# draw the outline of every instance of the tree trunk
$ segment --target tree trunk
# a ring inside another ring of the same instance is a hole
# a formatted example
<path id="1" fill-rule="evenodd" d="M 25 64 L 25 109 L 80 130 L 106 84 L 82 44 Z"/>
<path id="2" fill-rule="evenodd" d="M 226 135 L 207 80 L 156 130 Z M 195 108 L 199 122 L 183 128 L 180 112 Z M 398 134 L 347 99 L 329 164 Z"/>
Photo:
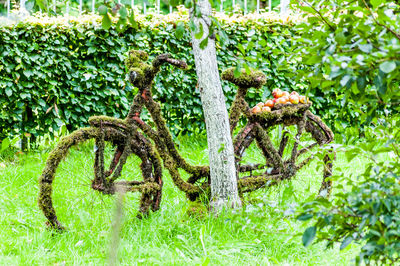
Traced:
<path id="1" fill-rule="evenodd" d="M 228 115 L 226 108 L 224 95 L 222 89 L 217 63 L 215 43 L 214 39 L 208 37 L 209 29 L 209 25 L 211 25 L 211 6 L 208 0 L 199 0 L 196 4 L 196 8 L 200 10 L 202 14 L 200 18 L 195 16 L 193 8 L 190 11 L 190 16 L 198 29 L 201 23 L 204 31 L 202 39 L 196 39 L 192 31 L 193 50 L 198 81 L 206 125 L 209 154 L 211 186 L 211 208 L 218 211 L 224 207 L 234 207 L 241 206 L 241 201 L 238 192 L 233 146 L 230 131 Z M 204 38 L 208 38 L 208 44 L 201 50 L 200 43 Z"/>

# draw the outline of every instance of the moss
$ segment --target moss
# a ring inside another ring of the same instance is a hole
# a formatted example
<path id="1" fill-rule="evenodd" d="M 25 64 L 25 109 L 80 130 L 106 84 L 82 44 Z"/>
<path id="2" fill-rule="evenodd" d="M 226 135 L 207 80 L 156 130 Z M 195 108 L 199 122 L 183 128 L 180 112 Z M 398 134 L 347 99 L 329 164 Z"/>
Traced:
<path id="1" fill-rule="evenodd" d="M 146 87 L 146 85 L 151 83 L 153 79 L 154 75 L 152 75 L 153 71 L 152 70 L 152 66 L 144 62 L 148 60 L 148 55 L 146 52 L 137 50 L 130 50 L 126 59 L 125 62 L 126 67 L 129 71 L 129 75 L 131 83 L 135 86 L 141 88 Z"/>
<path id="2" fill-rule="evenodd" d="M 92 183 L 92 188 L 107 194 L 113 194 L 115 191 L 115 185 L 119 185 L 118 181 L 114 183 L 111 177 L 107 182 L 104 170 L 104 164 L 101 159 L 103 156 L 99 151 L 101 146 L 104 146 L 104 141 L 112 142 L 117 148 L 114 156 L 121 156 L 117 160 L 118 167 L 114 173 L 119 170 L 116 178 L 118 178 L 129 154 L 134 153 L 142 160 L 142 172 L 144 180 L 143 183 L 124 183 L 128 191 L 137 191 L 143 194 L 139 209 L 142 214 L 148 213 L 150 207 L 154 210 L 158 210 L 161 198 L 162 183 L 162 172 L 160 159 L 158 155 L 154 150 L 150 142 L 143 137 L 132 125 L 128 125 L 125 120 L 103 117 L 92 117 L 91 124 L 100 126 L 93 128 L 86 128 L 78 130 L 60 140 L 56 147 L 50 154 L 46 163 L 46 166 L 39 181 L 39 186 L 40 190 L 38 200 L 39 206 L 48 220 L 48 224 L 50 227 L 62 230 L 63 226 L 58 221 L 52 200 L 52 185 L 55 175 L 56 170 L 60 162 L 67 154 L 71 147 L 90 139 L 96 139 L 96 143 L 99 148 L 96 153 L 95 166 L 95 178 Z M 122 131 L 111 126 L 115 125 L 119 128 L 131 127 L 130 135 Z M 116 165 L 114 161 L 111 165 Z"/>
<path id="3" fill-rule="evenodd" d="M 242 69 L 240 75 L 237 77 L 234 76 L 235 68 L 232 67 L 225 70 L 221 75 L 222 79 L 229 81 L 241 88 L 249 88 L 253 87 L 255 88 L 259 88 L 266 83 L 266 76 L 260 71 L 252 69 L 250 69 L 250 73 L 247 73 L 245 69 Z"/>
<path id="4" fill-rule="evenodd" d="M 46 166 L 39 180 L 39 192 L 38 203 L 40 208 L 48 220 L 48 223 L 51 227 L 62 230 L 63 228 L 57 219 L 56 213 L 53 206 L 52 201 L 52 184 L 57 167 L 60 162 L 66 155 L 70 147 L 91 138 L 95 137 L 98 133 L 97 129 L 89 128 L 84 128 L 74 132 L 70 135 L 62 138 L 56 147 L 50 154 L 46 162 Z"/>
<path id="5" fill-rule="evenodd" d="M 129 69 L 138 65 L 143 61 L 147 61 L 148 59 L 148 55 L 146 52 L 138 50 L 130 50 L 125 60 L 125 64 L 127 68 L 128 69 Z"/>
<path id="6" fill-rule="evenodd" d="M 179 153 L 163 118 L 159 104 L 153 100 L 151 90 L 153 79 L 162 64 L 166 62 L 181 68 L 188 67 L 183 61 L 173 59 L 167 54 L 158 55 L 151 65 L 144 62 L 148 59 L 148 55 L 141 51 L 131 50 L 126 61 L 126 65 L 130 72 L 131 83 L 139 88 L 139 92 L 135 97 L 127 117 L 123 120 L 105 116 L 93 116 L 88 121 L 94 127 L 79 130 L 62 139 L 50 154 L 40 180 L 39 205 L 48 220 L 49 226 L 59 229 L 64 228 L 58 221 L 52 202 L 52 184 L 58 164 L 66 155 L 70 147 L 89 139 L 95 139 L 97 148 L 94 167 L 95 177 L 92 183 L 92 188 L 107 194 L 114 194 L 117 186 L 123 186 L 126 191 L 141 192 L 141 197 L 138 217 L 145 217 L 151 209 L 155 211 L 159 209 L 163 185 L 161 159 L 169 172 L 174 183 L 192 202 L 187 211 L 188 216 L 203 217 L 207 214 L 207 208 L 199 201 L 207 202 L 211 197 L 209 166 L 195 166 L 188 163 Z M 332 141 L 333 133 L 319 118 L 308 111 L 310 104 L 287 105 L 276 105 L 274 112 L 252 115 L 245 99 L 248 87 L 260 88 L 267 80 L 262 72 L 253 70 L 248 74 L 243 70 L 238 78 L 234 76 L 234 68 L 225 70 L 222 77 L 239 86 L 238 91 L 230 111 L 230 128 L 232 133 L 243 113 L 250 121 L 237 135 L 234 142 L 237 172 L 248 172 L 273 167 L 273 171 L 257 176 L 238 177 L 239 196 L 243 197 L 243 193 L 254 191 L 262 187 L 276 185 L 282 180 L 291 178 L 301 166 L 309 161 L 305 160 L 296 167 L 295 163 L 297 157 L 308 150 L 308 148 L 297 151 L 298 141 L 305 128 L 320 145 Z M 297 125 L 298 129 L 290 159 L 283 162 L 282 155 L 289 138 L 284 133 L 278 151 L 274 146 L 268 134 L 269 129 L 277 124 L 290 125 Z M 120 176 L 124 165 L 131 154 L 137 155 L 141 161 L 140 166 L 144 181 L 123 181 L 115 182 Z M 266 160 L 265 165 L 240 165 L 242 155 L 255 139 Z M 112 142 L 116 149 L 108 171 L 104 171 L 104 151 L 105 141 Z M 326 189 L 330 192 L 331 182 L 329 178 L 332 173 L 332 161 L 329 156 L 324 159 L 326 165 L 321 190 Z M 147 108 L 155 125 L 154 129 L 140 119 L 140 115 L 144 107 Z M 180 175 L 179 168 L 190 174 L 186 182 Z M 154 144 L 149 141 L 146 137 L 152 138 Z M 137 130 L 142 129 L 143 134 Z"/>
<path id="7" fill-rule="evenodd" d="M 252 116 L 252 120 L 260 123 L 268 127 L 272 126 L 276 124 L 282 124 L 286 125 L 297 124 L 300 119 L 304 116 L 304 112 L 310 108 L 311 104 L 276 104 L 273 111 L 254 114 Z"/>
<path id="8" fill-rule="evenodd" d="M 186 215 L 193 218 L 199 219 L 203 219 L 207 217 L 208 215 L 208 210 L 205 204 L 202 202 L 198 200 L 199 201 L 193 201 L 189 202 L 189 205 L 187 209 L 186 210 Z"/>
<path id="9" fill-rule="evenodd" d="M 250 115 L 250 109 L 248 104 L 245 100 L 245 96 L 247 92 L 247 88 L 239 88 L 230 109 L 229 115 L 230 129 L 232 135 L 233 131 L 237 124 L 242 114 L 245 114 L 248 118 Z"/>

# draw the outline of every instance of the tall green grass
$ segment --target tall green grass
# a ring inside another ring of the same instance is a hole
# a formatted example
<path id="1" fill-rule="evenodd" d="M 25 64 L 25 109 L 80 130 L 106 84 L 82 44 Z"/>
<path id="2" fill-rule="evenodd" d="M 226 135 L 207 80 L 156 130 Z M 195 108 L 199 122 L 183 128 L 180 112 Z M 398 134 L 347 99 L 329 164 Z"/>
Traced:
<path id="1" fill-rule="evenodd" d="M 336 249 L 326 251 L 322 242 L 305 249 L 301 243 L 301 234 L 306 226 L 293 217 L 293 209 L 307 197 L 316 195 L 322 178 L 322 169 L 317 169 L 317 163 L 313 162 L 299 173 L 295 180 L 267 190 L 261 190 L 246 196 L 246 206 L 241 210 L 228 210 L 217 216 L 209 215 L 203 218 L 189 216 L 186 211 L 190 205 L 183 195 L 172 183 L 168 173 L 164 172 L 164 185 L 161 209 L 142 220 L 136 218 L 139 194 L 126 194 L 118 255 L 118 262 L 125 265 L 268 265 L 351 265 L 353 256 L 357 251 L 354 245 L 341 252 Z M 43 150 L 0 160 L 0 231 L 0 264 L 41 265 L 79 265 L 83 264 L 96 265 L 107 264 L 110 249 L 111 229 L 114 217 L 115 198 L 111 196 L 103 196 L 91 190 L 89 185 L 92 172 L 93 145 L 89 143 L 72 150 L 67 159 L 60 166 L 54 186 L 54 201 L 59 220 L 66 226 L 67 231 L 60 234 L 47 230 L 44 225 L 45 219 L 37 205 L 38 179 L 44 166 L 49 150 Z M 180 138 L 179 147 L 184 157 L 194 164 L 207 164 L 208 158 L 206 140 L 197 138 Z M 334 165 L 344 171 L 362 170 L 363 160 L 348 165 L 342 153 L 338 155 Z M 139 178 L 139 159 L 131 158 L 123 173 L 125 179 Z M 257 157 L 256 148 L 252 147 L 248 153 L 249 157 Z"/>

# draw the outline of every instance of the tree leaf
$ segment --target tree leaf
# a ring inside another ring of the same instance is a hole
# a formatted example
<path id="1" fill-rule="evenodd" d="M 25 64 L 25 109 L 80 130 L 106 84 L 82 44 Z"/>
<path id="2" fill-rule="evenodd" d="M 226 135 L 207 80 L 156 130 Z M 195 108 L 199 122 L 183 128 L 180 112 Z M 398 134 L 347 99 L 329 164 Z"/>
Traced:
<path id="1" fill-rule="evenodd" d="M 205 38 L 201 41 L 199 46 L 200 46 L 201 49 L 204 49 L 208 44 L 208 38 L 209 37 Z"/>
<path id="2" fill-rule="evenodd" d="M 375 10 L 381 3 L 382 5 L 382 0 L 370 0 L 370 2 L 372 5 Z"/>
<path id="3" fill-rule="evenodd" d="M 120 18 L 125 19 L 126 19 L 128 15 L 127 8 L 126 10 L 125 6 L 122 6 L 119 11 L 120 17 Z"/>
<path id="4" fill-rule="evenodd" d="M 98 10 L 99 14 L 103 16 L 107 14 L 108 10 L 108 8 L 104 5 L 102 5 L 98 7 Z"/>
<path id="5" fill-rule="evenodd" d="M 107 14 L 103 16 L 102 23 L 102 28 L 106 30 L 110 29 L 111 25 L 111 20 L 108 14 Z"/>
<path id="6" fill-rule="evenodd" d="M 10 139 L 8 138 L 6 138 L 2 140 L 1 144 L 1 148 L 0 152 L 4 151 L 5 150 L 9 147 L 10 143 Z"/>
<path id="7" fill-rule="evenodd" d="M 304 221 L 306 221 L 312 218 L 313 216 L 312 214 L 308 213 L 304 213 L 300 214 L 297 218 L 297 220 Z"/>
<path id="8" fill-rule="evenodd" d="M 396 69 L 396 63 L 393 61 L 386 61 L 382 63 L 381 63 L 379 67 L 381 71 L 385 73 L 389 73 Z"/>
<path id="9" fill-rule="evenodd" d="M 340 246 L 340 250 L 342 250 L 346 248 L 353 240 L 353 237 L 351 236 L 347 236 L 349 237 L 346 237 L 343 241 Z"/>
<path id="10" fill-rule="evenodd" d="M 315 237 L 316 233 L 316 227 L 314 226 L 307 228 L 304 233 L 302 237 L 302 241 L 304 246 L 307 247 L 310 245 Z"/>
<path id="11" fill-rule="evenodd" d="M 175 6 L 179 5 L 179 0 L 170 0 L 169 2 L 169 6 L 170 5 L 173 7 L 177 7 Z"/>
<path id="12" fill-rule="evenodd" d="M 191 0 L 185 0 L 184 3 L 185 7 L 189 9 L 192 8 L 193 4 L 193 1 Z"/>
<path id="13" fill-rule="evenodd" d="M 204 31 L 202 23 L 197 24 L 199 25 L 198 28 L 198 32 L 195 33 L 195 38 L 197 39 L 201 39 L 203 35 Z"/>

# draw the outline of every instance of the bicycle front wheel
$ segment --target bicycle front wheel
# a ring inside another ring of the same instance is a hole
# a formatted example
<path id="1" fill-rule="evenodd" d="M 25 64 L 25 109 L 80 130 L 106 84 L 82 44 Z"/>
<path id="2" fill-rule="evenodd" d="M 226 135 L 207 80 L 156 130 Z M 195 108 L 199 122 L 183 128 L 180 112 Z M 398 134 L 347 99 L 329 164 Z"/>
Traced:
<path id="1" fill-rule="evenodd" d="M 102 196 L 114 194 L 119 187 L 127 191 L 137 191 L 141 193 L 140 200 L 137 195 L 133 195 L 131 200 L 135 202 L 140 201 L 139 211 L 143 214 L 147 213 L 150 207 L 154 210 L 158 209 L 160 204 L 162 183 L 161 174 L 161 165 L 157 154 L 153 152 L 150 144 L 137 132 L 133 138 L 127 144 L 127 134 L 121 130 L 110 127 L 101 128 L 91 127 L 77 130 L 67 136 L 62 138 L 49 155 L 45 167 L 39 180 L 39 190 L 38 204 L 47 219 L 47 224 L 52 228 L 60 230 L 65 229 L 58 219 L 55 209 L 57 208 L 61 219 L 71 219 L 81 216 L 83 224 L 93 217 L 92 212 L 96 212 L 97 217 L 100 209 L 109 214 L 112 204 L 112 198 Z M 130 151 L 124 162 L 116 161 L 128 146 Z M 103 146 L 99 154 L 99 136 L 102 136 Z M 99 171 L 107 182 L 99 183 Z M 122 172 L 122 167 L 128 167 L 129 171 Z M 127 180 L 119 181 L 120 176 Z M 87 209 L 82 213 L 81 208 Z"/>

